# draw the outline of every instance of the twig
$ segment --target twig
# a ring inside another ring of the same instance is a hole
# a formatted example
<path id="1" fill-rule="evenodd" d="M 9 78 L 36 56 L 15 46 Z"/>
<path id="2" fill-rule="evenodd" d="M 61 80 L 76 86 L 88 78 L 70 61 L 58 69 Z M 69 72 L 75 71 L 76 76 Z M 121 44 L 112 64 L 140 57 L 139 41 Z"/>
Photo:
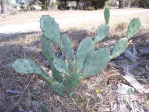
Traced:
<path id="1" fill-rule="evenodd" d="M 21 94 L 22 92 L 21 91 L 11 90 L 6 90 L 7 93 L 17 94 Z"/>

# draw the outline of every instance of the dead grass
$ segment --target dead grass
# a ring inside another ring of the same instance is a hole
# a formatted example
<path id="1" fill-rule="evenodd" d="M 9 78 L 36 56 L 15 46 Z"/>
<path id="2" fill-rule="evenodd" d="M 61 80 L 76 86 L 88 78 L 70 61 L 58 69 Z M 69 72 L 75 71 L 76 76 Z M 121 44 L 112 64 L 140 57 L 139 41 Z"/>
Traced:
<path id="1" fill-rule="evenodd" d="M 48 66 L 45 59 L 41 53 L 41 48 L 39 40 L 40 40 L 40 32 L 33 32 L 29 33 L 9 35 L 3 35 L 0 39 L 1 44 L 0 45 L 0 61 L 1 59 L 0 66 L 0 101 L 1 111 L 11 112 L 15 111 L 19 112 L 24 111 L 34 111 L 41 112 L 40 107 L 43 103 L 49 110 L 49 112 L 86 112 L 102 112 L 111 108 L 112 110 L 112 106 L 116 101 L 117 97 L 115 92 L 117 83 L 123 81 L 123 79 L 117 79 L 117 75 L 119 77 L 121 73 L 111 66 L 109 65 L 105 71 L 99 75 L 91 78 L 87 80 L 82 81 L 80 88 L 76 91 L 76 95 L 73 99 L 67 95 L 64 97 L 60 97 L 56 95 L 52 92 L 47 84 L 34 75 L 24 75 L 18 74 L 11 68 L 11 64 L 15 59 L 22 58 L 30 58 L 34 59 L 37 63 L 46 68 L 48 68 Z M 73 31 L 68 31 L 67 33 L 71 36 L 72 40 L 78 39 L 77 44 L 75 42 L 74 46 L 77 46 L 79 41 L 81 41 L 84 37 L 88 35 L 93 36 L 94 34 L 90 32 L 85 31 L 79 36 L 75 34 L 80 31 L 74 31 L 75 32 L 73 35 Z M 98 89 L 99 93 L 95 91 Z M 116 78 L 111 78 L 114 76 Z"/>
<path id="2" fill-rule="evenodd" d="M 42 66 L 46 67 L 47 69 L 46 61 L 41 53 L 40 44 L 39 40 L 40 34 L 39 32 L 32 32 L 30 33 L 19 34 L 9 35 L 4 35 L 1 37 L 0 52 L 1 56 L 0 57 L 1 62 L 0 67 L 0 86 L 1 86 L 0 90 L 1 94 L 0 99 L 0 103 L 3 108 L 1 108 L 1 111 L 7 111 L 5 112 L 14 111 L 19 111 L 23 110 L 26 111 L 33 110 L 40 111 L 40 104 L 44 103 L 51 112 L 63 112 L 65 111 L 70 112 L 74 112 L 78 111 L 82 112 L 87 111 L 92 111 L 96 110 L 96 106 L 104 105 L 99 102 L 104 99 L 102 98 L 101 98 L 96 94 L 95 89 L 99 89 L 101 94 L 103 93 L 102 97 L 106 96 L 106 92 L 108 92 L 108 89 L 106 85 L 106 81 L 102 80 L 101 76 L 96 76 L 88 80 L 82 82 L 82 86 L 80 88 L 76 93 L 76 97 L 71 99 L 68 95 L 63 98 L 60 97 L 54 94 L 50 90 L 49 86 L 42 81 L 36 76 L 32 75 L 25 75 L 17 74 L 11 67 L 11 63 L 17 59 L 20 58 L 31 58 L 33 59 Z M 88 34 L 93 35 L 93 34 L 85 32 L 78 38 L 78 34 L 77 36 L 76 33 L 78 31 L 74 31 L 75 33 L 74 35 L 72 31 L 69 31 L 68 35 L 72 35 L 72 40 L 78 39 L 77 44 L 75 41 L 74 46 L 77 46 L 78 42 L 82 40 L 85 35 L 87 36 Z M 9 92 L 10 89 L 13 92 Z"/>

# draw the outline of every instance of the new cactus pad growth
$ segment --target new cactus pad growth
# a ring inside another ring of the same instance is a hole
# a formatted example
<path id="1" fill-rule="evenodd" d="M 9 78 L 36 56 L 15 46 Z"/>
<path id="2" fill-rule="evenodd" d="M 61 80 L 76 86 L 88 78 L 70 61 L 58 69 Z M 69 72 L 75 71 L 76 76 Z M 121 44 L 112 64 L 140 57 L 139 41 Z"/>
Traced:
<path id="1" fill-rule="evenodd" d="M 107 24 L 109 24 L 110 16 L 110 12 L 108 8 L 105 8 L 104 13 L 104 17 L 106 25 Z"/>
<path id="2" fill-rule="evenodd" d="M 111 51 L 110 50 L 109 48 L 98 48 L 97 49 L 96 44 L 102 40 L 108 35 L 109 31 L 109 25 L 108 25 L 110 18 L 110 12 L 108 8 L 105 8 L 104 12 L 105 24 L 100 25 L 97 30 L 93 40 L 92 41 L 91 37 L 87 37 L 81 41 L 76 51 L 74 49 L 73 51 L 72 43 L 68 35 L 66 34 L 61 35 L 59 26 L 54 19 L 47 15 L 42 16 L 40 20 L 40 26 L 42 31 L 41 42 L 42 48 L 41 46 L 42 52 L 43 54 L 48 61 L 50 65 L 50 68 L 52 72 L 52 77 L 32 60 L 24 59 L 19 59 L 15 61 L 12 65 L 12 68 L 17 72 L 23 74 L 36 74 L 49 84 L 51 88 L 51 90 L 58 94 L 58 95 L 63 96 L 67 93 L 73 91 L 78 88 L 80 83 L 81 79 L 87 78 L 92 76 L 98 74 L 105 69 L 108 64 L 110 60 L 117 57 L 124 52 L 128 45 L 128 40 L 139 31 L 140 25 L 140 21 L 137 17 L 130 22 L 127 33 L 125 38 L 122 38 L 119 40 Z M 59 47 L 60 51 L 61 51 L 60 54 L 62 54 L 63 58 L 57 55 L 55 45 Z"/>

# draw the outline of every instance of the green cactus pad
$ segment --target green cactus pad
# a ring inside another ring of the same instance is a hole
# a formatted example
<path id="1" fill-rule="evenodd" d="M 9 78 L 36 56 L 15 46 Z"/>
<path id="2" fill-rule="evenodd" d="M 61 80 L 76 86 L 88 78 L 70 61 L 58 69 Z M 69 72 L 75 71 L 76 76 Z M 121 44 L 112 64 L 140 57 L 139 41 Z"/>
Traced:
<path id="1" fill-rule="evenodd" d="M 52 41 L 58 44 L 59 46 L 60 44 L 60 29 L 58 25 L 54 19 L 47 15 L 43 15 L 40 20 L 40 27 L 45 37 L 46 37 Z"/>
<path id="2" fill-rule="evenodd" d="M 77 87 L 80 83 L 80 75 L 78 74 L 73 74 L 71 75 L 66 77 L 66 79 L 65 84 L 68 89 L 73 89 Z"/>
<path id="3" fill-rule="evenodd" d="M 100 72 L 105 69 L 108 64 L 110 60 L 110 53 L 109 49 L 105 48 L 101 48 L 97 50 L 90 56 L 85 64 L 83 76 L 84 74 L 84 77 L 87 77 L 98 74 Z"/>
<path id="4" fill-rule="evenodd" d="M 52 79 L 51 78 L 46 71 L 45 71 L 41 68 L 40 68 L 42 72 L 43 73 L 38 74 L 39 78 L 40 77 L 46 82 L 50 85 L 52 84 Z"/>
<path id="5" fill-rule="evenodd" d="M 129 25 L 128 28 L 126 37 L 129 39 L 137 33 L 138 33 L 139 29 L 140 29 L 141 23 L 139 19 L 140 18 L 135 18 L 131 20 Z"/>
<path id="6" fill-rule="evenodd" d="M 123 53 L 128 45 L 128 39 L 127 38 L 123 38 L 119 40 L 116 44 L 113 50 L 112 51 L 111 55 L 111 59 L 118 57 L 121 53 Z"/>
<path id="7" fill-rule="evenodd" d="M 107 24 L 103 24 L 99 26 L 96 32 L 95 41 L 97 43 L 103 39 L 108 35 L 109 31 L 109 26 Z"/>
<path id="8" fill-rule="evenodd" d="M 85 38 L 87 39 L 82 40 L 78 48 L 77 53 L 77 70 L 80 71 L 84 66 L 84 64 L 87 58 L 91 55 L 94 50 L 94 44 L 91 38 L 89 37 Z"/>
<path id="9" fill-rule="evenodd" d="M 74 61 L 67 59 L 66 63 L 69 69 L 70 73 L 71 74 L 76 73 L 76 65 Z"/>
<path id="10" fill-rule="evenodd" d="M 64 48 L 67 60 L 68 59 L 73 59 L 74 55 L 73 49 L 72 46 L 70 39 L 67 34 L 63 34 L 62 37 L 62 44 Z"/>
<path id="11" fill-rule="evenodd" d="M 104 15 L 105 23 L 108 24 L 110 19 L 110 12 L 108 8 L 105 8 L 104 11 Z"/>
<path id="12" fill-rule="evenodd" d="M 50 65 L 54 79 L 60 82 L 63 82 L 63 78 L 60 72 L 57 71 L 53 65 L 53 63 L 52 62 L 55 57 L 55 51 L 53 43 L 50 41 L 51 40 L 42 35 L 41 38 L 42 48 L 42 52 L 45 57 L 48 61 Z"/>
<path id="13" fill-rule="evenodd" d="M 41 74 L 42 72 L 40 69 L 33 60 L 29 59 L 17 59 L 12 65 L 12 67 L 16 72 L 24 74 L 30 74 L 34 73 Z"/>
<path id="14" fill-rule="evenodd" d="M 54 82 L 55 83 L 51 84 L 51 87 L 52 91 L 53 91 L 59 95 L 62 96 L 64 96 L 66 92 L 66 89 L 64 85 L 62 84 L 64 83 Z"/>
<path id="15" fill-rule="evenodd" d="M 41 38 L 42 46 L 42 53 L 48 61 L 50 63 L 50 65 L 55 57 L 55 51 L 53 43 L 48 39 L 46 37 L 42 36 Z"/>
<path id="16" fill-rule="evenodd" d="M 59 82 L 63 82 L 63 78 L 61 73 L 55 69 L 54 65 L 52 64 L 51 63 L 50 67 L 52 71 L 52 74 L 55 80 Z"/>
<path id="17" fill-rule="evenodd" d="M 61 60 L 56 58 L 53 60 L 53 64 L 57 71 L 58 71 L 67 75 L 69 74 L 69 71 L 68 66 Z"/>

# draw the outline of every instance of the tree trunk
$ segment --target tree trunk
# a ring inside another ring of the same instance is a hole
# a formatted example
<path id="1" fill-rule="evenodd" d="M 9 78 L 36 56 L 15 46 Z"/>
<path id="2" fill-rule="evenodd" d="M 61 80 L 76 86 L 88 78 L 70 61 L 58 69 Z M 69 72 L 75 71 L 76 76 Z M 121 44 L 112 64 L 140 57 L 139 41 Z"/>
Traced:
<path id="1" fill-rule="evenodd" d="M 67 5 L 67 0 L 64 0 L 64 4 L 66 8 Z"/>
<path id="2" fill-rule="evenodd" d="M 119 8 L 124 8 L 124 0 L 119 0 Z"/>
<path id="3" fill-rule="evenodd" d="M 1 0 L 1 14 L 6 14 L 7 12 L 7 0 Z"/>
<path id="4" fill-rule="evenodd" d="M 50 4 L 50 0 L 47 0 L 46 8 L 48 11 Z"/>
<path id="5" fill-rule="evenodd" d="M 128 6 L 130 9 L 131 5 L 131 0 L 128 0 Z"/>

